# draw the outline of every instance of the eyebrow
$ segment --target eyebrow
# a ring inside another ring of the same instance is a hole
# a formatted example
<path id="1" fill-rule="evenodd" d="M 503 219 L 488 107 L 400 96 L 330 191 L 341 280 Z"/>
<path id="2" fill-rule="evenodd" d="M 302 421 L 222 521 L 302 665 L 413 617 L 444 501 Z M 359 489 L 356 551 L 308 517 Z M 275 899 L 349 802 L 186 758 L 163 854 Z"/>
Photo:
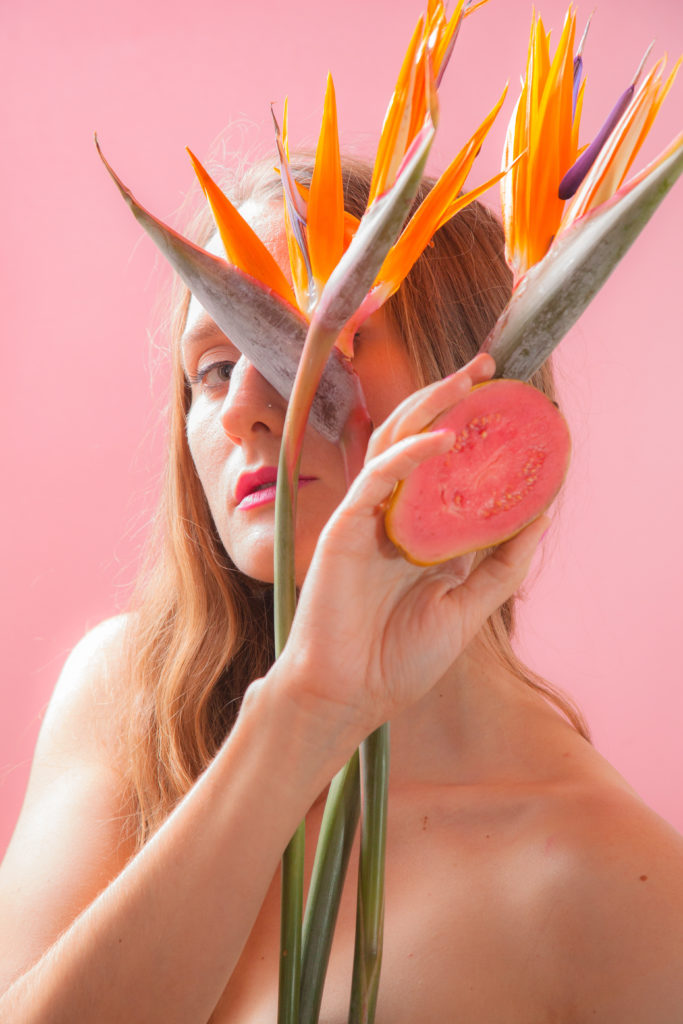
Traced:
<path id="1" fill-rule="evenodd" d="M 190 373 L 188 366 L 192 365 L 194 351 L 212 341 L 233 346 L 228 337 L 211 318 L 208 313 L 203 313 L 190 329 L 182 334 L 180 340 L 180 352 L 181 362 L 185 378 L 189 381 Z"/>
<path id="2" fill-rule="evenodd" d="M 197 321 L 189 331 L 183 332 L 180 339 L 180 344 L 183 349 L 191 348 L 213 337 L 218 337 L 225 340 L 229 343 L 229 339 L 225 334 L 206 313 Z"/>

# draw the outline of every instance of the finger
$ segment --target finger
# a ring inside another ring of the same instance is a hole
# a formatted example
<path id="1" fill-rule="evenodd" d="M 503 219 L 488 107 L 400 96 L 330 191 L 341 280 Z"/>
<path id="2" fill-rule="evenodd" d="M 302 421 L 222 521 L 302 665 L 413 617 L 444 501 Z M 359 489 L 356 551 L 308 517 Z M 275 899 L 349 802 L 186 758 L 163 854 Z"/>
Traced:
<path id="1" fill-rule="evenodd" d="M 367 460 L 373 458 L 381 452 L 406 437 L 423 431 L 440 415 L 465 397 L 474 385 L 489 379 L 495 371 L 495 362 L 487 353 L 480 353 L 464 367 L 455 373 L 424 388 L 405 399 L 373 434 L 368 447 Z"/>
<path id="2" fill-rule="evenodd" d="M 353 483 L 343 504 L 347 508 L 363 509 L 374 514 L 378 508 L 389 499 L 398 483 L 407 478 L 414 469 L 430 458 L 443 454 L 451 448 L 455 440 L 453 432 L 449 430 L 437 430 L 408 437 L 371 460 Z"/>
<path id="3" fill-rule="evenodd" d="M 470 637 L 476 633 L 486 619 L 510 597 L 516 592 L 527 574 L 534 554 L 542 537 L 550 525 L 550 517 L 541 515 L 514 537 L 500 546 L 477 566 L 460 587 L 451 591 L 448 597 L 461 619 L 465 634 Z"/>
<path id="4" fill-rule="evenodd" d="M 464 367 L 468 372 L 474 384 L 482 383 L 492 378 L 495 372 L 495 361 L 489 353 L 478 352 Z"/>
<path id="5" fill-rule="evenodd" d="M 472 379 L 466 371 L 458 372 L 419 391 L 408 397 L 373 434 L 368 447 L 368 458 L 373 458 L 381 452 L 407 437 L 422 432 L 444 411 L 459 402 L 472 388 Z"/>

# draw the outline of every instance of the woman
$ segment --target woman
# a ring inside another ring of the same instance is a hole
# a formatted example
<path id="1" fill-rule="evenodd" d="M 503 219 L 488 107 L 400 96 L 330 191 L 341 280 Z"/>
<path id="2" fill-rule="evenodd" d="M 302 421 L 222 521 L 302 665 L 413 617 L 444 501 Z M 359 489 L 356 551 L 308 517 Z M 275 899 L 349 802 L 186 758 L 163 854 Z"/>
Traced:
<path id="1" fill-rule="evenodd" d="M 472 206 L 440 231 L 398 294 L 360 329 L 353 358 L 375 427 L 364 468 L 347 495 L 339 451 L 309 428 L 304 446 L 297 526 L 299 605 L 287 649 L 271 666 L 272 490 L 286 404 L 193 302 L 182 304 L 162 553 L 155 559 L 132 615 L 102 624 L 77 646 L 61 677 L 41 735 L 26 803 L 0 877 L 3 1019 L 27 1021 L 123 1020 L 272 1022 L 276 1019 L 279 922 L 278 859 L 301 817 L 307 820 L 309 871 L 328 781 L 370 731 L 391 718 L 392 741 L 384 966 L 376 1021 L 678 1021 L 683 1018 L 683 840 L 642 803 L 588 742 L 580 718 L 567 702 L 518 664 L 509 644 L 513 598 L 548 520 L 544 517 L 489 555 L 422 570 L 405 562 L 383 534 L 381 508 L 399 478 L 453 441 L 449 433 L 419 433 L 431 420 L 495 370 L 489 357 L 472 358 L 510 291 L 499 226 L 482 207 Z M 320 1020 L 346 1020 L 355 910 L 353 871 L 343 899 Z M 284 267 L 282 222 L 271 179 L 255 172 L 235 199 Z M 369 173 L 351 164 L 346 171 L 346 206 L 354 214 L 365 206 Z"/>

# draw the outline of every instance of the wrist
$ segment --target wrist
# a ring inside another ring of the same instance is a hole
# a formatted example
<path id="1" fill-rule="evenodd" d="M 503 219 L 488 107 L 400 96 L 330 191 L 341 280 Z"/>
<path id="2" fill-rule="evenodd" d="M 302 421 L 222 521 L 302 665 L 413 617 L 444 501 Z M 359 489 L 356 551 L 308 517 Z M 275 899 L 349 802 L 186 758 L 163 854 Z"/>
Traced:
<path id="1" fill-rule="evenodd" d="M 264 677 L 253 682 L 246 692 L 240 716 L 245 725 L 252 720 L 266 733 L 273 736 L 284 759 L 282 767 L 287 776 L 287 784 L 301 787 L 302 792 L 310 791 L 311 800 L 315 799 L 371 730 L 365 727 L 354 709 L 327 699 L 308 684 L 309 674 L 299 659 L 293 659 L 283 654 Z"/>

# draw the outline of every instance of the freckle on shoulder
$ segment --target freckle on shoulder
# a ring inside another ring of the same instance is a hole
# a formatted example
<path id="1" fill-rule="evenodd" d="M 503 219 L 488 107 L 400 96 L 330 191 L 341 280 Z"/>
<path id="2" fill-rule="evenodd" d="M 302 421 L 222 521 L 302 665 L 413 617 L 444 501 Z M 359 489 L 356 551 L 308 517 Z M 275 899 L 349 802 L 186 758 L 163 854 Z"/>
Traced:
<path id="1" fill-rule="evenodd" d="M 564 824 L 548 835 L 545 852 L 560 865 L 560 874 L 564 875 L 563 884 L 571 889 L 572 896 L 570 913 L 578 919 L 596 915 L 602 928 L 609 920 L 615 925 L 622 914 L 640 913 L 640 902 L 646 892 L 652 900 L 651 912 L 657 914 L 655 903 L 661 899 L 661 912 L 666 916 L 674 906 L 683 923 L 683 837 L 633 793 L 618 787 L 604 786 L 576 797 L 564 811 Z"/>

